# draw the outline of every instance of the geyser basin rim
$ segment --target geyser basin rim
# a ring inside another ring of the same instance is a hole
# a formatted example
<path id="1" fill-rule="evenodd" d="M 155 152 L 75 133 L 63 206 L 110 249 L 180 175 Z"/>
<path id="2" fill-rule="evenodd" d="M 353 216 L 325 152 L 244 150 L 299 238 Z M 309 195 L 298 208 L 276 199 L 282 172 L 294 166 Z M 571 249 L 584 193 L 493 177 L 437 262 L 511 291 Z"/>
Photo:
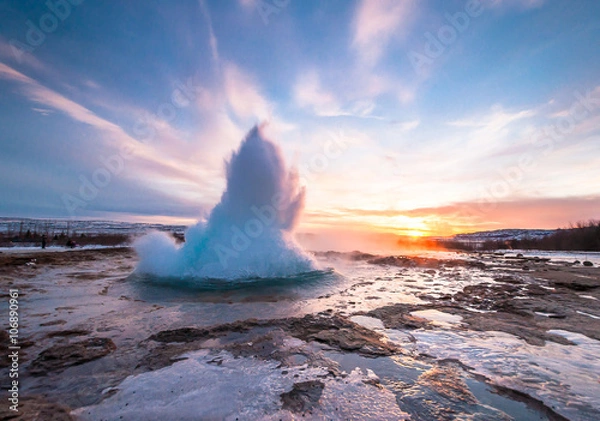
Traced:
<path id="1" fill-rule="evenodd" d="M 262 286 L 292 286 L 302 284 L 308 284 L 319 281 L 320 284 L 325 279 L 329 279 L 331 275 L 336 276 L 342 276 L 332 268 L 326 268 L 322 270 L 314 270 L 287 276 L 279 277 L 253 277 L 229 279 L 221 278 L 209 278 L 184 276 L 182 277 L 165 277 L 142 273 L 134 272 L 130 277 L 131 280 L 146 283 L 180 289 L 192 289 L 200 291 L 205 290 L 230 290 L 259 287 Z"/>

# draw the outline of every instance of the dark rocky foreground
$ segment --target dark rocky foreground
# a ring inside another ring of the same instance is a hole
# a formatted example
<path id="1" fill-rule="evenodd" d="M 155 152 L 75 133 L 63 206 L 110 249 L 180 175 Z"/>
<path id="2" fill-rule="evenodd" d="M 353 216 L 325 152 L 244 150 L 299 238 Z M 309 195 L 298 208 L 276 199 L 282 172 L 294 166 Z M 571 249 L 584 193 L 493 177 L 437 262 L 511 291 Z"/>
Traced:
<path id="1" fill-rule="evenodd" d="M 298 366 L 326 369 L 322 377 L 294 382 L 292 389 L 281 394 L 281 407 L 291 413 L 310 418 L 316 410 L 329 381 L 347 376 L 336 356 L 344 355 L 364 361 L 395 358 L 411 364 L 420 364 L 420 374 L 410 381 L 400 379 L 394 384 L 374 376 L 364 378 L 365 387 L 393 390 L 400 407 L 416 419 L 454 419 L 457 413 L 478 414 L 485 419 L 506 419 L 482 406 L 465 383 L 473 376 L 459 361 L 436 360 L 426 355 L 417 355 L 390 341 L 380 332 L 355 323 L 345 314 L 332 308 L 296 317 L 252 318 L 208 326 L 186 323 L 165 328 L 150 328 L 145 336 L 112 337 L 116 328 L 127 330 L 128 319 L 115 319 L 124 326 L 105 326 L 86 321 L 73 323 L 71 319 L 77 312 L 77 303 L 69 301 L 55 306 L 62 316 L 50 320 L 50 316 L 33 309 L 24 310 L 24 319 L 38 317 L 40 328 L 25 323 L 22 339 L 21 382 L 34 385 L 22 390 L 19 415 L 9 412 L 5 406 L 0 407 L 1 419 L 38 420 L 72 420 L 71 409 L 101 402 L 118 392 L 118 384 L 129 375 L 162 369 L 186 358 L 183 353 L 207 349 L 214 357 L 211 363 L 218 366 L 223 351 L 239 358 L 252 358 L 277 362 L 283 374 Z M 335 254 L 335 258 L 364 262 L 368 265 L 415 269 L 432 275 L 451 268 L 479 271 L 489 276 L 490 281 L 467 286 L 453 293 L 432 294 L 426 290 L 416 295 L 423 303 L 396 303 L 354 313 L 381 319 L 386 329 L 409 331 L 439 329 L 431 320 L 411 314 L 416 311 L 431 309 L 462 317 L 462 323 L 452 329 L 470 331 L 502 331 L 520 338 L 531 345 L 542 347 L 549 342 L 570 346 L 575 345 L 563 336 L 548 332 L 554 330 L 576 332 L 600 341 L 600 319 L 591 316 L 600 315 L 600 269 L 575 263 L 485 255 L 447 260 L 400 257 L 382 257 L 355 253 L 351 254 Z M 112 274 L 110 268 L 116 265 L 124 272 L 130 272 L 136 260 L 130 248 L 70 252 L 0 255 L 1 280 L 4 291 L 18 286 L 22 301 L 44 296 L 50 287 L 35 282 L 42 272 L 52 270 L 64 275 L 77 285 L 89 283 L 100 286 L 97 293 L 100 302 L 111 299 L 138 308 L 149 315 L 162 307 L 123 295 L 112 297 L 111 290 L 127 281 L 118 277 L 109 284 L 96 284 Z M 551 420 L 567 419 L 539 400 L 514 390 L 491 384 L 495 393 L 523 403 Z M 82 400 L 52 392 L 52 385 L 66 379 L 74 384 L 81 381 L 88 396 Z M 7 389 L 7 361 L 3 361 L 2 387 Z M 2 334 L 2 353 L 7 354 L 7 336 Z M 91 386 L 85 380 L 91 373 L 99 380 Z M 102 366 L 101 362 L 116 357 L 121 361 Z M 98 367 L 104 367 L 110 375 L 98 375 Z M 111 387 L 115 389 L 103 395 L 99 392 Z M 403 283 L 400 277 L 387 283 Z M 99 268 L 94 262 L 106 264 Z M 358 282 L 347 289 L 357 288 Z"/>

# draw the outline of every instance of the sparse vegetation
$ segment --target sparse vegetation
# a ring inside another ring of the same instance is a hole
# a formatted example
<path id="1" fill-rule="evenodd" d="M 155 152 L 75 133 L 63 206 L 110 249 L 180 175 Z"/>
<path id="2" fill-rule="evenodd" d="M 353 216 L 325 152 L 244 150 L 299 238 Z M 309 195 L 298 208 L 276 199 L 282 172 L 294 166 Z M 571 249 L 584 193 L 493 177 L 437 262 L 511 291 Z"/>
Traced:
<path id="1" fill-rule="evenodd" d="M 181 231 L 184 227 L 176 226 L 163 227 L 159 224 L 144 226 L 144 224 L 131 224 L 108 221 L 91 221 L 49 220 L 40 220 L 27 218 L 19 219 L 6 218 L 4 222 L 0 216 L 0 247 L 42 247 L 44 240 L 47 247 L 109 246 L 107 247 L 130 245 L 136 237 L 150 230 L 162 230 L 170 234 L 179 242 L 184 242 L 184 237 Z"/>
<path id="2" fill-rule="evenodd" d="M 563 251 L 569 250 L 578 251 L 600 251 L 600 220 L 591 220 L 586 222 L 579 222 L 566 228 L 559 229 L 554 233 L 542 238 L 528 238 L 505 241 L 487 241 L 478 244 L 471 242 L 470 243 L 453 240 L 440 240 L 440 244 L 446 248 L 452 250 L 462 250 L 466 251 L 481 250 L 516 249 L 558 250 Z"/>
<path id="3" fill-rule="evenodd" d="M 55 246 L 62 246 L 67 247 L 67 243 L 70 239 L 78 246 L 92 245 L 113 246 L 128 244 L 131 238 L 125 234 L 75 234 L 69 237 L 62 233 L 51 236 L 46 234 L 46 247 Z M 17 246 L 34 247 L 41 247 L 43 234 L 39 233 L 29 233 L 29 235 L 22 236 L 16 235 L 4 235 L 0 234 L 0 247 L 13 247 Z"/>

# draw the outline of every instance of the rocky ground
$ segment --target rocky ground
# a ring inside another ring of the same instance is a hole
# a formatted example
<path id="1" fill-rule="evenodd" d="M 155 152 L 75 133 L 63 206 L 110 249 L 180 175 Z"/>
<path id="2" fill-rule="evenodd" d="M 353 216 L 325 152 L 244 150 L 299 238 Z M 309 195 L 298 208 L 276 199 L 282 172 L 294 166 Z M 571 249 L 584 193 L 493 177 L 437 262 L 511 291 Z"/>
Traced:
<path id="1" fill-rule="evenodd" d="M 447 293 L 417 292 L 418 303 L 393 303 L 366 310 L 353 311 L 349 303 L 343 308 L 325 305 L 320 311 L 292 317 L 263 318 L 259 316 L 208 326 L 179 320 L 157 323 L 149 327 L 148 322 L 137 332 L 129 332 L 127 325 L 135 326 L 137 313 L 163 314 L 167 309 L 131 296 L 110 294 L 128 281 L 126 275 L 135 265 L 135 255 L 129 247 L 97 250 L 0 254 L 2 301 L 7 304 L 9 288 L 18 288 L 23 308 L 22 318 L 36 320 L 37 326 L 26 322 L 19 340 L 21 348 L 20 377 L 22 387 L 19 414 L 9 411 L 6 405 L 0 407 L 0 419 L 31 420 L 54 420 L 87 419 L 85 413 L 71 410 L 119 398 L 118 384 L 126 377 L 163 369 L 187 358 L 184 353 L 207 350 L 207 365 L 229 364 L 227 358 L 251 358 L 275 364 L 282 376 L 291 376 L 290 387 L 279 395 L 282 413 L 310 418 L 327 406 L 326 392 L 349 375 L 343 364 L 350 357 L 360 361 L 400 361 L 416 373 L 413 379 L 384 380 L 365 368 L 359 382 L 372 393 L 391 392 L 398 406 L 389 418 L 454 420 L 458 413 L 477 414 L 474 419 L 510 419 L 480 403 L 466 384 L 475 378 L 487 385 L 487 380 L 473 375 L 460 361 L 441 360 L 419 354 L 388 338 L 382 331 L 354 322 L 354 316 L 366 316 L 381 320 L 385 328 L 406 332 L 440 329 L 434 320 L 419 316 L 423 310 L 433 310 L 460 317 L 460 322 L 451 328 L 458 331 L 499 331 L 513 335 L 531 345 L 541 347 L 550 342 L 568 346 L 575 345 L 567 337 L 552 332 L 558 330 L 578 333 L 600 341 L 600 268 L 572 262 L 557 262 L 531 258 L 507 258 L 497 255 L 471 255 L 461 259 L 446 259 L 375 256 L 363 253 L 331 254 L 326 258 L 345 259 L 398 270 L 400 275 L 387 281 L 391 286 L 403 282 L 402 269 L 411 268 L 432 276 L 456 268 L 481 271 L 491 279 Z M 52 284 L 36 282 L 41 274 L 57 272 L 67 285 L 92 285 L 98 290 L 93 302 L 103 313 L 92 313 L 79 320 L 76 303 L 69 300 L 52 306 L 60 316 L 24 304 L 42 299 Z M 558 420 L 567 419 L 538 399 L 499 385 L 490 385 L 495 393 L 524 404 L 547 419 Z M 102 324 L 102 314 L 123 313 L 121 330 Z M 2 390 L 8 389 L 8 361 L 4 359 L 0 371 Z M 0 353 L 8 355 L 8 335 L 3 330 L 0 334 Z M 52 384 L 61 381 L 74 385 L 54 394 Z M 299 365 L 304 370 L 321 370 L 311 378 L 298 373 Z M 100 308 L 109 297 L 115 303 L 108 311 Z M 74 397 L 83 390 L 88 394 L 83 400 Z M 93 385 L 86 380 L 91 373 L 97 379 Z M 357 282 L 346 289 L 355 290 L 361 286 Z M 329 296 L 319 296 L 328 305 Z M 65 275 L 64 267 L 74 268 Z M 593 388 L 600 389 L 600 384 L 589 384 Z"/>
<path id="2" fill-rule="evenodd" d="M 453 295 L 433 296 L 429 294 L 422 294 L 418 297 L 426 300 L 428 304 L 412 305 L 400 304 L 379 308 L 366 314 L 382 320 L 387 328 L 431 328 L 431 323 L 427 320 L 411 315 L 411 312 L 427 309 L 434 309 L 447 313 L 461 316 L 466 325 L 459 328 L 483 331 L 495 330 L 512 334 L 534 345 L 544 345 L 545 341 L 549 340 L 564 344 L 569 342 L 564 337 L 547 333 L 548 331 L 560 329 L 579 333 L 600 341 L 600 317 L 590 317 L 600 314 L 600 271 L 597 267 L 585 266 L 568 262 L 556 264 L 541 260 L 523 258 L 506 260 L 494 259 L 487 262 L 479 261 L 489 272 L 497 272 L 499 268 L 507 272 L 501 276 L 495 276 L 492 283 L 482 283 L 466 287 L 461 291 Z M 427 262 L 427 267 L 440 267 L 445 262 Z"/>

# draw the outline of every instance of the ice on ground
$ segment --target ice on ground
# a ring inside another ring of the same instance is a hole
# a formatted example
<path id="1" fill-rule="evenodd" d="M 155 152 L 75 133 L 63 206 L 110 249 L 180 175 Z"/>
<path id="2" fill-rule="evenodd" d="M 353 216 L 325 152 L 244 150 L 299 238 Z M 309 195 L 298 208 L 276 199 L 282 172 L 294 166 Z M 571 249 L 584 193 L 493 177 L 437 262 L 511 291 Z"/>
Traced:
<path id="1" fill-rule="evenodd" d="M 414 330 L 409 333 L 415 339 L 418 352 L 442 359 L 455 359 L 472 368 L 477 373 L 489 378 L 492 383 L 522 392 L 540 400 L 557 412 L 570 419 L 595 419 L 600 409 L 600 384 L 597 377 L 600 372 L 600 342 L 577 333 L 554 330 L 548 332 L 560 335 L 570 340 L 576 345 L 563 345 L 548 341 L 545 346 L 534 346 L 508 333 L 491 331 L 483 332 L 440 330 Z M 388 335 L 390 341 L 398 335 Z"/>
<path id="2" fill-rule="evenodd" d="M 374 381 L 372 373 L 355 370 L 344 378 L 328 378 L 326 368 L 310 368 L 303 366 L 282 369 L 277 362 L 260 360 L 255 358 L 234 358 L 228 351 L 212 355 L 207 349 L 184 355 L 188 358 L 163 369 L 129 377 L 116 387 L 117 392 L 97 405 L 77 409 L 71 413 L 83 420 L 99 420 L 142 419 L 146 421 L 215 419 L 230 420 L 240 419 L 287 420 L 302 418 L 302 414 L 282 408 L 281 395 L 292 390 L 295 384 L 315 380 L 324 384 L 322 393 L 315 406 L 308 410 L 307 416 L 311 419 L 403 420 L 409 417 L 397 406 L 395 394 L 367 383 Z"/>
<path id="3" fill-rule="evenodd" d="M 432 309 L 424 310 L 414 311 L 409 314 L 414 315 L 412 316 L 423 318 L 430 321 L 435 325 L 443 327 L 451 327 L 460 323 L 461 325 L 462 317 L 458 315 L 454 315 Z"/>
<path id="4" fill-rule="evenodd" d="M 585 312 L 579 311 L 575 311 L 579 314 L 587 316 L 594 319 L 600 319 L 600 316 L 595 315 Z"/>
<path id="5" fill-rule="evenodd" d="M 351 321 L 364 327 L 368 329 L 375 330 L 383 330 L 384 328 L 382 321 L 376 318 L 367 316 L 357 315 L 359 316 L 354 316 L 350 318 Z"/>

